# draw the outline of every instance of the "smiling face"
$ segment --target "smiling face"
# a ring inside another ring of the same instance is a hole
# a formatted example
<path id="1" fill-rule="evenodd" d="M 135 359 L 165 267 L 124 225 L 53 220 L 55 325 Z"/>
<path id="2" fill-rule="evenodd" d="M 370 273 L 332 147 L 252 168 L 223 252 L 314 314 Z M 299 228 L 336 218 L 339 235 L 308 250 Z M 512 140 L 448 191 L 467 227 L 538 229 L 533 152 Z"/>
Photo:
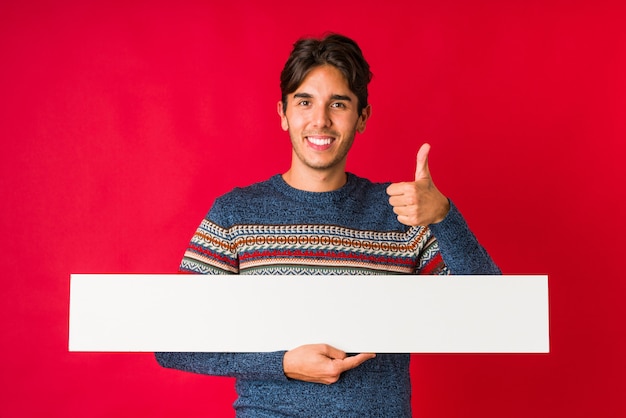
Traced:
<path id="1" fill-rule="evenodd" d="M 330 65 L 322 65 L 311 70 L 297 89 L 287 96 L 287 106 L 284 110 L 282 101 L 277 104 L 283 130 L 289 132 L 293 149 L 290 173 L 300 178 L 313 173 L 316 178 L 345 176 L 345 166 L 348 152 L 352 145 L 356 132 L 363 132 L 370 113 L 369 105 L 358 114 L 358 99 L 350 89 L 346 79 L 338 69 Z"/>

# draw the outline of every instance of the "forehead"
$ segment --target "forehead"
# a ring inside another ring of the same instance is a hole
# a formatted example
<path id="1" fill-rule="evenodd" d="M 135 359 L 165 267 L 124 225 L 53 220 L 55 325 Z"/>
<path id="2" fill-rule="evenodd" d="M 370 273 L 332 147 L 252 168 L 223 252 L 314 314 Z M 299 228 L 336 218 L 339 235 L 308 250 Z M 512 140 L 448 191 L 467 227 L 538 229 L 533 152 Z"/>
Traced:
<path id="1" fill-rule="evenodd" d="M 311 93 L 315 91 L 321 94 L 330 92 L 330 94 L 354 95 L 350 89 L 348 81 L 341 71 L 332 65 L 322 65 L 313 68 L 309 71 L 293 94 L 304 92 Z"/>

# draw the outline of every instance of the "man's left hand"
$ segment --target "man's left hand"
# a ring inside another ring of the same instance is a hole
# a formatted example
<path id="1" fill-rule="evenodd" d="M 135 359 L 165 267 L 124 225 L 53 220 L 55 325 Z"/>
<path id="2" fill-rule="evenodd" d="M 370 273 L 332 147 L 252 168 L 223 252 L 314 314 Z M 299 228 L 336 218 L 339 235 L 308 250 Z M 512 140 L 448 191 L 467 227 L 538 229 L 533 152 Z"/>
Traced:
<path id="1" fill-rule="evenodd" d="M 399 222 L 411 226 L 427 226 L 431 224 L 441 222 L 448 213 L 450 206 L 448 199 L 437 189 L 432 180 L 428 165 L 428 156 L 430 149 L 430 144 L 423 144 L 420 148 L 417 155 L 417 162 L 415 176 L 415 181 L 411 182 L 392 183 L 387 189 L 387 193 L 390 197 L 389 202 L 393 207 L 394 212 L 397 216 Z"/>

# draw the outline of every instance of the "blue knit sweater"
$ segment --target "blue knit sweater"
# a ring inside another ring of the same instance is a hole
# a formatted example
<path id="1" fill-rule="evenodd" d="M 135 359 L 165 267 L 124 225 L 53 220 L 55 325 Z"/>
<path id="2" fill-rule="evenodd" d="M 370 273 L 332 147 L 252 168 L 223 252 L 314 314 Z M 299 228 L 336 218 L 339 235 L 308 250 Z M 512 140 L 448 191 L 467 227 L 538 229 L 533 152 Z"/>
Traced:
<path id="1" fill-rule="evenodd" d="M 336 191 L 319 193 L 301 191 L 290 187 L 279 174 L 264 182 L 235 190 L 217 199 L 193 237 L 181 264 L 181 271 L 205 274 L 500 274 L 499 270 L 478 242 L 453 204 L 447 217 L 441 222 L 427 227 L 409 227 L 399 223 L 390 205 L 385 190 L 388 184 L 376 183 L 349 174 L 346 186 Z M 339 381 L 329 386 L 288 379 L 283 372 L 282 361 L 285 351 L 266 353 L 155 353 L 161 366 L 210 375 L 235 377 L 238 397 L 234 405 L 239 417 L 411 417 L 411 392 L 408 354 L 382 354 L 343 374 Z M 333 309 L 329 306 L 316 309 Z"/>

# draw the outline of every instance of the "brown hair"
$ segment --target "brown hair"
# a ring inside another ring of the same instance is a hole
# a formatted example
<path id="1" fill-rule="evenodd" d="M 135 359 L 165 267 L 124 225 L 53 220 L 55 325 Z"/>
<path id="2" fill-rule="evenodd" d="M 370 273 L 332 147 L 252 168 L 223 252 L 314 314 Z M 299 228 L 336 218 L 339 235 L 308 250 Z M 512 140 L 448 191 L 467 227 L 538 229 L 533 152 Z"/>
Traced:
<path id="1" fill-rule="evenodd" d="M 293 93 L 300 85 L 311 70 L 322 65 L 331 65 L 335 67 L 343 74 L 347 81 L 350 89 L 356 96 L 358 100 L 358 114 L 368 105 L 368 91 L 367 87 L 372 77 L 369 65 L 364 58 L 361 50 L 355 41 L 342 35 L 336 34 L 330 34 L 321 39 L 309 38 L 300 39 L 295 43 L 292 51 L 281 73 L 280 85 L 284 110 L 287 106 L 287 95 Z"/>

